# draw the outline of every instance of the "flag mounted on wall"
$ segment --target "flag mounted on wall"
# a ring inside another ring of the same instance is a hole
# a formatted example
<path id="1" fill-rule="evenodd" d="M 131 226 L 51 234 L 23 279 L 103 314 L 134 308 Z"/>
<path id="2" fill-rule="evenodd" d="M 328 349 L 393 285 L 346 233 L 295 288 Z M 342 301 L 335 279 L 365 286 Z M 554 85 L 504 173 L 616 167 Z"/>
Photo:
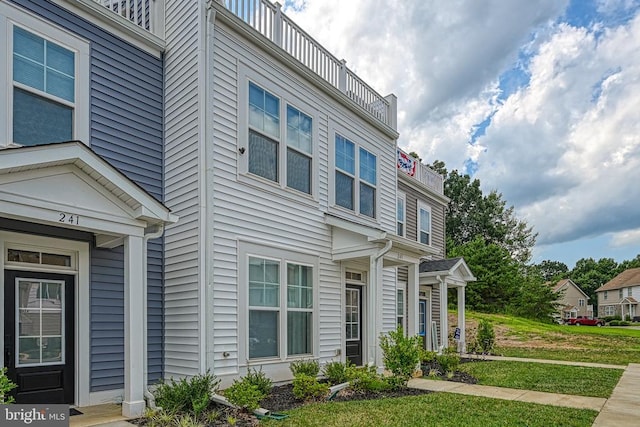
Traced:
<path id="1" fill-rule="evenodd" d="M 416 172 L 417 159 L 414 158 L 400 150 L 397 150 L 397 167 L 404 172 L 410 176 L 414 176 Z"/>

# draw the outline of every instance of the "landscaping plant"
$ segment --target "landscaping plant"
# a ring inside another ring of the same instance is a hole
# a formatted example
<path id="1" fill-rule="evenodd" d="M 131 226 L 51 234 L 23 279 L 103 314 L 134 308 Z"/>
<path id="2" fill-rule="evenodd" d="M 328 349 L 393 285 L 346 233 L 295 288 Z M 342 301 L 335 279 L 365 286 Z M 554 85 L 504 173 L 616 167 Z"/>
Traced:
<path id="1" fill-rule="evenodd" d="M 348 381 L 348 377 L 347 373 L 349 368 L 352 365 L 348 359 L 345 363 L 339 361 L 335 361 L 329 362 L 325 364 L 322 371 L 328 382 L 333 385 L 340 384 Z"/>
<path id="2" fill-rule="evenodd" d="M 477 345 L 483 354 L 490 354 L 493 350 L 495 342 L 495 332 L 492 324 L 489 320 L 485 319 L 481 319 L 479 322 L 477 334 Z"/>
<path id="3" fill-rule="evenodd" d="M 304 400 L 313 400 L 322 398 L 327 396 L 329 391 L 329 386 L 325 383 L 320 383 L 315 376 L 311 376 L 304 373 L 298 373 L 293 380 L 293 393 L 296 398 Z"/>
<path id="4" fill-rule="evenodd" d="M 183 378 L 177 381 L 173 379 L 168 382 L 164 382 L 159 385 L 154 393 L 156 404 L 171 413 L 181 412 L 194 414 L 197 418 L 208 406 L 212 395 L 217 392 L 220 381 L 212 374 L 208 373 L 203 375 L 197 375 L 189 379 Z"/>
<path id="5" fill-rule="evenodd" d="M 290 369 L 295 378 L 299 374 L 303 374 L 314 377 L 318 376 L 320 369 L 319 362 L 316 360 L 308 359 L 306 360 L 302 360 L 294 361 L 290 363 Z"/>
<path id="6" fill-rule="evenodd" d="M 386 368 L 405 385 L 412 376 L 421 361 L 421 339 L 419 336 L 409 337 L 405 336 L 402 327 L 399 326 L 395 331 L 391 331 L 387 334 L 380 337 L 380 346 L 383 353 L 383 361 Z"/>
<path id="7" fill-rule="evenodd" d="M 17 386 L 6 376 L 7 368 L 3 367 L 0 371 L 0 404 L 11 404 L 16 400 L 8 394 Z"/>
<path id="8" fill-rule="evenodd" d="M 230 403 L 245 409 L 249 412 L 253 412 L 260 407 L 260 402 L 266 395 L 259 388 L 245 377 L 240 380 L 234 380 L 232 385 L 224 391 L 224 395 Z"/>
<path id="9" fill-rule="evenodd" d="M 256 386 L 260 392 L 266 396 L 270 393 L 273 385 L 272 381 L 266 375 L 261 368 L 259 371 L 255 369 L 249 368 L 246 376 L 245 377 L 246 381 Z"/>
<path id="10" fill-rule="evenodd" d="M 452 376 L 457 369 L 460 363 L 460 356 L 456 353 L 454 349 L 447 348 L 442 354 L 436 356 L 436 360 L 444 372 L 448 376 Z"/>

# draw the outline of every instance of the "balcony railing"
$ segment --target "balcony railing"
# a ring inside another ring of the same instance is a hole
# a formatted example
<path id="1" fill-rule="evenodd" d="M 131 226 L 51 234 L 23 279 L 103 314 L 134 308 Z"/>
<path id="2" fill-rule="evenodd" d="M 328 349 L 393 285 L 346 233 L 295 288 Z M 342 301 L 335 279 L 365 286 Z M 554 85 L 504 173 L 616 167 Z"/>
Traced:
<path id="1" fill-rule="evenodd" d="M 438 194 L 444 194 L 443 187 L 443 176 L 428 166 L 423 164 L 420 160 L 413 157 L 402 150 L 398 148 L 397 153 L 397 166 L 400 171 L 417 180 Z"/>
<path id="2" fill-rule="evenodd" d="M 161 38 L 164 38 L 164 14 L 165 0 L 91 0 L 102 6 L 137 26 Z"/>
<path id="3" fill-rule="evenodd" d="M 396 128 L 396 98 L 392 95 L 385 97 L 379 94 L 362 80 L 346 66 L 346 61 L 338 59 L 323 47 L 282 12 L 280 3 L 272 3 L 267 0 L 221 0 L 222 4 L 230 11 L 264 36 L 280 47 L 323 79 L 344 93 L 378 120 L 394 129 Z"/>

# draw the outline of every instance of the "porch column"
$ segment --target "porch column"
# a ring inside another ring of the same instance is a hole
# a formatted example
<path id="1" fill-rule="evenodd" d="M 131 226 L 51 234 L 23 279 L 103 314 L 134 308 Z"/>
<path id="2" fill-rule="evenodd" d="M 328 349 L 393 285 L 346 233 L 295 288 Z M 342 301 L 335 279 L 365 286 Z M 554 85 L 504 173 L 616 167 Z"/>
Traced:
<path id="1" fill-rule="evenodd" d="M 368 349 L 367 356 L 367 364 L 382 367 L 382 361 L 381 352 L 379 351 L 378 338 L 382 330 L 382 298 L 379 296 L 383 294 L 381 288 L 383 282 L 382 277 L 382 258 L 378 259 L 374 256 L 370 256 L 370 274 L 368 290 L 367 320 L 365 325 L 367 332 L 367 345 Z"/>
<path id="2" fill-rule="evenodd" d="M 410 338 L 414 336 L 418 333 L 419 327 L 419 264 L 415 263 L 408 266 L 407 306 L 406 312 L 407 320 L 407 334 Z"/>
<path id="3" fill-rule="evenodd" d="M 445 279 L 442 279 L 438 276 L 440 282 L 439 286 L 440 296 L 440 344 L 439 349 L 440 351 L 447 347 L 448 343 L 448 304 L 447 285 Z"/>
<path id="4" fill-rule="evenodd" d="M 143 284 L 144 276 L 143 271 L 145 267 L 143 253 L 144 249 L 143 238 L 139 236 L 127 236 L 124 242 L 124 346 L 125 350 L 124 367 L 124 398 L 122 404 L 122 415 L 128 417 L 138 417 L 142 415 L 145 407 L 144 396 L 144 335 L 143 327 L 144 323 L 143 313 L 144 297 Z"/>
<path id="5" fill-rule="evenodd" d="M 460 329 L 460 337 L 458 343 L 458 351 L 463 353 L 466 349 L 466 341 L 465 330 L 466 326 L 465 321 L 465 287 L 460 285 L 457 289 L 458 311 L 458 326 Z"/>

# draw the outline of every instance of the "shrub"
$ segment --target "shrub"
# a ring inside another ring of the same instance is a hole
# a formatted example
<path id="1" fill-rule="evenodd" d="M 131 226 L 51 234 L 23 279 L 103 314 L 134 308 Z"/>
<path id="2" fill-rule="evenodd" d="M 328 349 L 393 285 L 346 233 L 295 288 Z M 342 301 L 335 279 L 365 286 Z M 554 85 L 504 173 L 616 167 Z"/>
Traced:
<path id="1" fill-rule="evenodd" d="M 10 391 L 16 387 L 16 384 L 14 383 L 6 376 L 7 368 L 3 367 L 0 371 L 0 404 L 10 404 L 15 401 L 14 397 L 9 395 Z"/>
<path id="2" fill-rule="evenodd" d="M 613 316 L 605 316 L 603 319 L 605 322 L 618 321 L 622 320 L 620 315 L 615 315 Z"/>
<path id="3" fill-rule="evenodd" d="M 348 380 L 347 376 L 347 372 L 349 368 L 350 364 L 349 360 L 344 363 L 337 361 L 330 362 L 324 365 L 323 370 L 323 374 L 327 379 L 330 384 L 334 385 L 343 383 Z"/>
<path id="4" fill-rule="evenodd" d="M 327 396 L 329 391 L 329 386 L 326 384 L 320 383 L 315 376 L 311 376 L 304 373 L 299 373 L 294 377 L 293 384 L 293 393 L 296 398 L 305 400 L 318 399 Z"/>
<path id="5" fill-rule="evenodd" d="M 408 337 L 404 335 L 402 327 L 398 327 L 395 331 L 391 331 L 386 335 L 381 336 L 380 340 L 380 344 L 383 354 L 383 361 L 386 368 L 395 376 L 401 379 L 405 384 L 411 377 L 420 361 L 421 351 L 421 340 L 420 336 Z"/>
<path id="6" fill-rule="evenodd" d="M 441 354 L 436 356 L 436 360 L 445 373 L 452 373 L 456 371 L 460 363 L 460 356 L 456 352 L 446 351 Z"/>
<path id="7" fill-rule="evenodd" d="M 613 320 L 609 322 L 609 326 L 620 326 L 621 322 L 620 320 Z"/>
<path id="8" fill-rule="evenodd" d="M 429 351 L 421 348 L 420 357 L 420 363 L 423 364 L 428 364 L 436 360 L 437 351 Z"/>
<path id="9" fill-rule="evenodd" d="M 261 393 L 266 396 L 270 393 L 273 385 L 272 381 L 268 378 L 262 370 L 258 371 L 259 370 L 249 368 L 247 374 L 244 379 L 250 383 L 256 386 Z"/>
<path id="10" fill-rule="evenodd" d="M 319 362 L 316 360 L 309 359 L 307 360 L 302 360 L 294 361 L 290 363 L 290 369 L 294 377 L 300 374 L 304 374 L 313 377 L 317 377 L 320 371 Z"/>
<path id="11" fill-rule="evenodd" d="M 378 392 L 389 390 L 400 386 L 406 383 L 403 379 L 394 377 L 384 378 L 382 375 L 378 374 L 375 366 L 366 366 L 360 367 L 350 366 L 347 371 L 347 377 L 350 382 L 350 387 L 355 390 Z"/>
<path id="12" fill-rule="evenodd" d="M 217 391 L 220 380 L 216 379 L 214 375 L 208 373 L 204 375 L 198 375 L 188 379 L 183 378 L 177 381 L 171 379 L 169 383 L 165 382 L 161 383 L 154 392 L 154 395 L 157 405 L 172 413 L 181 412 L 185 412 L 194 413 L 197 417 L 208 406 L 211 396 Z"/>
<path id="13" fill-rule="evenodd" d="M 260 407 L 260 402 L 266 395 L 258 387 L 258 386 L 252 383 L 245 377 L 240 380 L 234 380 L 233 384 L 223 392 L 228 401 L 233 404 L 244 408 L 250 412 L 252 412 Z"/>
<path id="14" fill-rule="evenodd" d="M 485 319 L 481 319 L 478 326 L 477 336 L 477 340 L 479 348 L 481 349 L 483 354 L 489 354 L 492 352 L 495 342 L 495 333 L 492 325 L 490 321 Z"/>

